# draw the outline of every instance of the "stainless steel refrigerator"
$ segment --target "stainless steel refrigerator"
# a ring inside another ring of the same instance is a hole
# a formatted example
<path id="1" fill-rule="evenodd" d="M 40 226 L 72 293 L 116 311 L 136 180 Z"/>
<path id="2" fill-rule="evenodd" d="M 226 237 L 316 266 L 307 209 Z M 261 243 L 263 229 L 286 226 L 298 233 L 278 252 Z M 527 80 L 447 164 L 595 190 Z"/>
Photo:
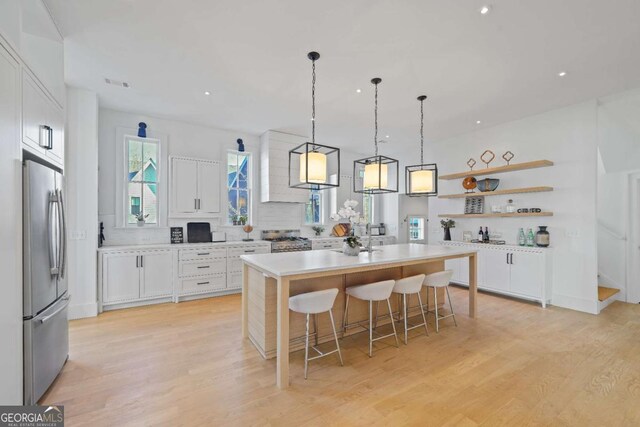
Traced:
<path id="1" fill-rule="evenodd" d="M 23 168 L 23 261 L 24 275 L 23 288 L 24 368 L 24 405 L 36 404 L 52 383 L 60 372 L 68 357 L 68 318 L 67 313 L 69 301 L 66 278 L 66 230 L 63 175 L 53 169 L 27 159 Z"/>

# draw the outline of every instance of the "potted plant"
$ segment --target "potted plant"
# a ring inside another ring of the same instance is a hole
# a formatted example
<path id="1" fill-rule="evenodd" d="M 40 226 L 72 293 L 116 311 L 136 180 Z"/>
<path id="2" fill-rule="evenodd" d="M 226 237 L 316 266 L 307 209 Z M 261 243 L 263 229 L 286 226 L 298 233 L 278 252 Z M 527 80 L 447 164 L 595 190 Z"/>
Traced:
<path id="1" fill-rule="evenodd" d="M 444 230 L 444 239 L 442 240 L 449 241 L 451 240 L 450 228 L 455 228 L 455 221 L 451 219 L 443 219 L 440 221 L 441 225 L 441 226 Z"/>
<path id="2" fill-rule="evenodd" d="M 238 222 L 239 224 L 237 225 L 246 225 L 248 218 L 246 215 L 241 215 L 240 217 L 239 215 Z"/>
<path id="3" fill-rule="evenodd" d="M 140 213 L 136 215 L 137 223 L 138 226 L 141 227 L 145 225 L 145 221 L 149 214 L 143 214 L 141 211 Z"/>
<path id="4" fill-rule="evenodd" d="M 361 242 L 359 237 L 351 235 L 344 239 L 343 250 L 343 254 L 350 256 L 358 256 L 360 252 L 361 246 Z"/>
<path id="5" fill-rule="evenodd" d="M 239 216 L 237 215 L 233 215 L 231 219 L 232 220 L 232 224 L 235 225 L 239 225 Z"/>
<path id="6" fill-rule="evenodd" d="M 324 230 L 324 227 L 320 226 L 313 226 L 312 229 L 315 233 L 315 236 L 321 236 L 321 234 Z"/>

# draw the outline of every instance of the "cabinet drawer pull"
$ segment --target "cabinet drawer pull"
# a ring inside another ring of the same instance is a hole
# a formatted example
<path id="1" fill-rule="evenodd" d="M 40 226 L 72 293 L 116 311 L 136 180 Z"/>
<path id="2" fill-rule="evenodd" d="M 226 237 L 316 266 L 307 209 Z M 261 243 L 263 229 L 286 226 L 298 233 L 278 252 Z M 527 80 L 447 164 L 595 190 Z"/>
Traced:
<path id="1" fill-rule="evenodd" d="M 251 249 L 253 250 L 246 250 L 243 252 L 247 253 L 251 253 L 255 252 L 255 249 Z"/>
<path id="2" fill-rule="evenodd" d="M 201 269 L 207 269 L 211 267 L 209 266 L 199 266 L 196 268 Z"/>
<path id="3" fill-rule="evenodd" d="M 208 281 L 206 282 L 198 282 L 197 285 L 207 285 L 211 283 Z"/>
<path id="4" fill-rule="evenodd" d="M 210 255 L 210 253 L 197 253 L 198 256 L 203 256 Z"/>

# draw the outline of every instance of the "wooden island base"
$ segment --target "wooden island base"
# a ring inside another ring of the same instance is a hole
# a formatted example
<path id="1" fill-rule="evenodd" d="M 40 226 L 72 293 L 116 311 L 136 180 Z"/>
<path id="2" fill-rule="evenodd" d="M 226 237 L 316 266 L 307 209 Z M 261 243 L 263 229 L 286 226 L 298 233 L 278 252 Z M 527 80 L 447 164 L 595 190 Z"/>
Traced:
<path id="1" fill-rule="evenodd" d="M 428 274 L 444 270 L 444 261 L 440 260 L 426 263 L 344 274 L 336 274 L 330 271 L 327 276 L 297 280 L 292 280 L 290 284 L 290 296 L 308 292 L 338 287 L 339 291 L 333 309 L 337 332 L 341 336 L 345 303 L 345 287 L 392 279 L 396 280 L 401 278 L 423 273 Z M 248 267 L 248 330 L 249 338 L 264 358 L 268 359 L 276 357 L 277 351 L 277 280 L 264 275 L 261 271 Z M 352 298 L 350 302 L 348 322 L 368 321 L 368 302 Z M 290 311 L 289 320 L 290 339 L 305 335 L 305 315 Z M 319 343 L 333 341 L 332 331 L 328 314 L 319 314 L 318 319 Z M 379 309 L 380 318 L 377 325 L 384 325 L 390 322 L 387 305 L 381 303 Z M 291 343 L 289 348 L 291 352 L 305 348 L 303 342 Z M 400 300 L 392 295 L 391 304 L 394 312 L 400 308 Z M 444 301 L 444 289 L 438 289 L 438 302 L 440 308 Z M 417 296 L 412 296 L 409 301 L 409 307 L 418 307 Z M 346 335 L 363 332 L 363 328 L 350 328 Z M 429 301 L 429 309 L 434 307 L 433 290 L 430 290 Z M 422 301 L 426 304 L 426 290 L 424 287 L 421 293 Z M 420 314 L 417 308 L 409 312 L 409 317 Z M 389 342 L 393 343 L 393 339 L 389 337 Z"/>

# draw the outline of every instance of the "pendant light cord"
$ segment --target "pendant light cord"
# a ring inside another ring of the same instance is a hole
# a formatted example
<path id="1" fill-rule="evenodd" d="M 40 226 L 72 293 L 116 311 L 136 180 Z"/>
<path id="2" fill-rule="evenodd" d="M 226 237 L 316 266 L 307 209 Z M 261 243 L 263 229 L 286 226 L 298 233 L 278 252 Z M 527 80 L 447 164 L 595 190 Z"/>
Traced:
<path id="1" fill-rule="evenodd" d="M 315 60 L 312 60 L 312 143 L 314 150 L 315 148 L 315 91 L 316 75 L 316 71 Z"/>
<path id="2" fill-rule="evenodd" d="M 374 118 L 374 126 L 375 130 L 374 137 L 375 152 L 375 156 L 378 156 L 378 83 L 375 83 L 375 97 Z"/>
<path id="3" fill-rule="evenodd" d="M 424 113 L 423 111 L 424 99 L 420 99 L 421 105 L 420 111 L 421 117 L 420 132 L 421 142 L 420 163 L 420 165 L 424 164 L 423 158 L 424 148 L 424 138 L 423 134 L 424 126 Z"/>

